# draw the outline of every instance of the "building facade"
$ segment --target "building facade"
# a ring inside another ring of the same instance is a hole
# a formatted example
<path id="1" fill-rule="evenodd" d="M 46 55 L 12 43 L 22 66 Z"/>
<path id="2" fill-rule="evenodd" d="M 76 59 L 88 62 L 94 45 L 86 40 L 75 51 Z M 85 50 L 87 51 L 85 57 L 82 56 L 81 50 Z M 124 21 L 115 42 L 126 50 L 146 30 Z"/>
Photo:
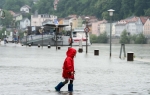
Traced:
<path id="1" fill-rule="evenodd" d="M 49 20 L 53 21 L 58 18 L 56 17 L 58 16 L 46 14 L 39 14 L 37 15 L 36 13 L 35 15 L 31 15 L 31 26 L 42 26 L 44 23 L 44 21 Z"/>
<path id="2" fill-rule="evenodd" d="M 30 26 L 30 20 L 28 18 L 24 18 L 24 19 L 20 21 L 20 29 L 24 29 L 28 27 L 26 26 Z"/>
<path id="3" fill-rule="evenodd" d="M 118 21 L 116 25 L 116 34 L 114 35 L 119 36 L 120 36 L 123 31 L 126 30 L 130 36 L 131 33 L 131 35 L 135 35 L 143 32 L 143 24 L 140 18 L 138 17 L 130 17 L 132 18 L 128 18 L 124 20 Z"/>
<path id="4" fill-rule="evenodd" d="M 29 13 L 31 8 L 27 5 L 26 5 L 20 8 L 21 13 L 22 12 Z"/>
<path id="5" fill-rule="evenodd" d="M 144 25 L 143 28 L 143 33 L 146 37 L 150 37 L 150 18 L 148 19 L 147 20 Z"/>

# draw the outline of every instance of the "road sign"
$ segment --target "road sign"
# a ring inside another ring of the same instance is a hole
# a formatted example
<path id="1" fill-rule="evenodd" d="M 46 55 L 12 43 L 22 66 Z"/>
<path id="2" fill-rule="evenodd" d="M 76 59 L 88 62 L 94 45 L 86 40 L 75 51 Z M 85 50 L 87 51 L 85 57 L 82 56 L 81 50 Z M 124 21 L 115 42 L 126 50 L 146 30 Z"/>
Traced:
<path id="1" fill-rule="evenodd" d="M 84 30 L 85 32 L 89 32 L 90 30 L 87 26 Z"/>

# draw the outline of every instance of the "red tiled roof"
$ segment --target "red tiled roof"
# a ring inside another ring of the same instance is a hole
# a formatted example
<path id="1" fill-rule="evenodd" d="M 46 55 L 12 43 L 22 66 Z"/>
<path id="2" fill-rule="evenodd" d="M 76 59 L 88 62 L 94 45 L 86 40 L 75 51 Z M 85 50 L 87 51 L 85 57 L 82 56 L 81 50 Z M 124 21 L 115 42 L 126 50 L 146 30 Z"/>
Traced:
<path id="1" fill-rule="evenodd" d="M 134 22 L 138 21 L 139 17 L 137 17 L 133 16 L 135 17 L 130 17 L 126 19 L 122 20 L 121 20 L 115 25 L 124 25 L 131 22 Z"/>
<path id="2" fill-rule="evenodd" d="M 149 17 L 140 17 L 141 21 L 143 24 L 143 26 Z"/>

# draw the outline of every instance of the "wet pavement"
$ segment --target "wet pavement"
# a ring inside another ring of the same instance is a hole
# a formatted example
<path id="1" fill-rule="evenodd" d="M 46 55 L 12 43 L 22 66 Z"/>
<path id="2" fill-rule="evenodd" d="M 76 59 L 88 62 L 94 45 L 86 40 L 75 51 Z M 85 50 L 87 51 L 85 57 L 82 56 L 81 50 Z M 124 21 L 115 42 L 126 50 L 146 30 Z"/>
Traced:
<path id="1" fill-rule="evenodd" d="M 51 47 L 49 50 L 45 45 L 43 48 L 35 46 L 28 47 L 17 44 L 9 44 L 5 45 L 1 44 L 0 47 L 0 95 L 150 95 L 150 60 L 149 62 L 150 54 L 150 48 L 149 50 L 150 45 L 126 45 L 126 52 L 134 52 L 135 60 L 130 62 L 125 58 L 120 59 L 119 56 L 121 46 L 116 44 L 112 44 L 112 58 L 109 57 L 109 44 L 94 44 L 88 47 L 88 54 L 85 53 L 85 47 L 83 47 L 83 53 L 77 53 L 75 60 L 75 72 L 76 70 L 74 85 L 74 93 L 67 93 L 67 85 L 64 86 L 61 93 L 55 92 L 54 87 L 61 81 L 64 79 L 61 77 L 62 69 L 63 62 L 66 56 L 66 50 L 69 48 L 66 46 L 61 47 L 61 49 L 56 51 L 56 47 Z M 99 50 L 99 56 L 94 56 L 94 52 L 95 48 Z M 80 47 L 76 46 L 74 48 L 78 49 Z"/>

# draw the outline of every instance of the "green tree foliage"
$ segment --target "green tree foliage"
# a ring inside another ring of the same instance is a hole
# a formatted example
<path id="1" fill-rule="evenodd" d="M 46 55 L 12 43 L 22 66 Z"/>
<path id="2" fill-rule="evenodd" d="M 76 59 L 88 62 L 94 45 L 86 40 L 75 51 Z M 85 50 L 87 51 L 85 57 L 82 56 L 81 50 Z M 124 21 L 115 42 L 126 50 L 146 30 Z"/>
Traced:
<path id="1" fill-rule="evenodd" d="M 33 4 L 32 0 L 0 0 L 0 8 L 6 9 L 8 10 L 12 10 L 16 12 L 19 12 L 21 7 L 24 5 L 28 5 L 32 7 L 32 12 L 35 12 L 37 9 L 40 14 L 44 14 L 46 13 L 50 14 L 54 14 L 58 16 L 59 17 L 65 17 L 71 14 L 84 15 L 93 15 L 100 19 L 104 19 L 103 18 L 108 20 L 110 19 L 107 10 L 109 9 L 113 9 L 115 10 L 113 18 L 114 21 L 118 20 L 134 15 L 139 16 L 144 15 L 149 16 L 150 0 L 60 0 L 57 6 L 57 10 L 54 10 L 54 6 L 53 4 L 54 0 L 40 0 L 36 3 L 38 4 Z"/>
<path id="2" fill-rule="evenodd" d="M 135 44 L 145 44 L 146 43 L 146 39 L 144 35 L 141 33 L 142 34 L 138 34 L 135 40 Z"/>
<path id="3" fill-rule="evenodd" d="M 97 37 L 97 42 L 100 43 L 107 43 L 108 38 L 107 37 L 107 33 L 105 32 L 101 34 Z"/>
<path id="4" fill-rule="evenodd" d="M 0 37 L 2 40 L 4 33 L 5 30 L 6 32 L 6 28 L 4 26 L 1 31 L 0 29 Z M 3 36 L 2 34 L 3 32 Z"/>
<path id="5" fill-rule="evenodd" d="M 121 12 L 124 18 L 129 16 L 133 15 L 134 11 L 134 5 L 133 5 L 135 2 L 135 0 L 122 0 L 121 5 L 122 5 L 121 9 L 122 11 Z"/>
<path id="6" fill-rule="evenodd" d="M 150 6 L 150 0 L 66 0 L 60 0 L 58 4 L 58 9 L 57 11 L 53 11 L 54 13 L 59 15 L 61 17 L 65 17 L 69 15 L 69 14 L 86 15 L 93 15 L 97 17 L 97 18 L 104 19 L 102 18 L 109 20 L 109 16 L 107 10 L 111 8 L 115 10 L 114 15 L 114 20 L 119 20 L 133 15 L 137 15 L 137 16 L 141 15 L 145 15 L 144 10 L 147 10 Z"/>
<path id="7" fill-rule="evenodd" d="M 90 39 L 91 43 L 107 43 L 108 39 L 107 37 L 107 33 L 105 32 L 103 33 L 98 36 L 94 35 L 95 34 L 90 34 Z"/>
<path id="8" fill-rule="evenodd" d="M 146 16 L 150 16 L 150 8 L 144 11 Z"/>
<path id="9" fill-rule="evenodd" d="M 0 0 L 0 8 L 3 8 L 3 6 L 6 0 Z"/>
<path id="10" fill-rule="evenodd" d="M 104 19 L 109 19 L 110 17 L 109 18 L 109 13 L 106 11 L 102 13 L 103 20 Z"/>
<path id="11" fill-rule="evenodd" d="M 4 6 L 3 7 L 8 10 L 13 10 L 11 11 L 19 12 L 21 7 L 27 3 L 26 0 L 6 0 Z"/>
<path id="12" fill-rule="evenodd" d="M 135 42 L 137 35 L 133 34 L 135 35 L 131 35 L 130 37 L 130 41 L 131 40 Z"/>
<path id="13" fill-rule="evenodd" d="M 129 44 L 130 40 L 128 36 L 128 34 L 126 30 L 124 30 L 121 35 L 120 39 L 120 43 Z"/>
<path id="14" fill-rule="evenodd" d="M 31 13 L 22 13 L 23 18 L 26 18 L 31 19 Z"/>
<path id="15" fill-rule="evenodd" d="M 40 2 L 39 0 L 37 4 L 33 6 L 33 11 L 39 10 L 38 11 L 39 13 L 44 14 L 48 13 L 53 14 L 54 9 L 53 6 L 54 8 L 53 4 L 54 0 L 40 0 Z"/>
<path id="16" fill-rule="evenodd" d="M 5 15 L 5 19 L 1 19 L 1 23 L 3 26 L 7 26 L 8 27 L 11 23 L 13 21 L 13 17 L 10 13 L 9 11 L 5 10 L 4 9 Z"/>
<path id="17" fill-rule="evenodd" d="M 135 11 L 134 9 L 135 15 L 139 16 L 144 15 L 145 15 L 144 12 L 144 10 L 148 10 L 146 9 L 150 8 L 150 0 L 135 0 L 135 5 L 134 3 L 135 9 L 134 7 Z"/>

